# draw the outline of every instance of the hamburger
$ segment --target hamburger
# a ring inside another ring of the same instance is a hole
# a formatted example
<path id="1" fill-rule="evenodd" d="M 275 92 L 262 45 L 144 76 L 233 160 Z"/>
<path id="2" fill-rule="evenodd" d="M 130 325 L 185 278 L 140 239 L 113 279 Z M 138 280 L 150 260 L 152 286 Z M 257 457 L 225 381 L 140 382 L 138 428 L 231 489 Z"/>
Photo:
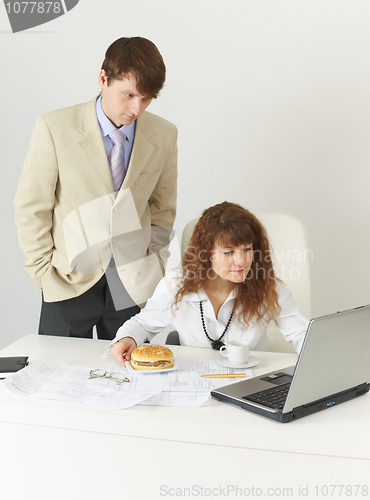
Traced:
<path id="1" fill-rule="evenodd" d="M 160 345 L 144 344 L 134 350 L 131 354 L 131 360 L 130 360 L 132 368 L 136 370 L 155 370 L 172 368 L 174 365 L 174 356 L 172 351 L 168 348 Z"/>

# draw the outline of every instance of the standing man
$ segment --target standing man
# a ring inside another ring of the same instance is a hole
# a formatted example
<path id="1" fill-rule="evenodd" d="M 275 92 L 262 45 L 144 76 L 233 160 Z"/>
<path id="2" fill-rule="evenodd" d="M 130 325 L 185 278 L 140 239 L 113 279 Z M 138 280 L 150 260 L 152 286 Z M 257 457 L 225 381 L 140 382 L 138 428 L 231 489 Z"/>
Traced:
<path id="1" fill-rule="evenodd" d="M 15 199 L 16 220 L 20 245 L 25 255 L 25 270 L 42 292 L 42 304 L 39 329 L 40 334 L 91 338 L 94 324 L 99 338 L 112 340 L 120 326 L 138 311 L 151 295 L 162 276 L 176 210 L 177 156 L 177 129 L 173 124 L 145 110 L 156 97 L 164 85 L 166 69 L 161 55 L 152 41 L 139 37 L 118 39 L 108 49 L 99 75 L 100 95 L 89 102 L 47 113 L 38 118 Z"/>

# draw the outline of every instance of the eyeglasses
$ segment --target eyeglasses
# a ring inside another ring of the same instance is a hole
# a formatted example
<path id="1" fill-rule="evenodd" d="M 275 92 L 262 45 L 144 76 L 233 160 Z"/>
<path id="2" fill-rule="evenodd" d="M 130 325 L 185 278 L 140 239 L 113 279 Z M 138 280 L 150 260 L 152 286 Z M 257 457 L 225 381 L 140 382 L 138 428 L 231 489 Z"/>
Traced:
<path id="1" fill-rule="evenodd" d="M 130 382 L 130 380 L 122 374 L 117 372 L 113 372 L 113 373 L 108 372 L 103 369 L 95 369 L 90 371 L 90 379 L 99 378 L 106 378 L 116 382 L 120 384 L 124 382 Z"/>

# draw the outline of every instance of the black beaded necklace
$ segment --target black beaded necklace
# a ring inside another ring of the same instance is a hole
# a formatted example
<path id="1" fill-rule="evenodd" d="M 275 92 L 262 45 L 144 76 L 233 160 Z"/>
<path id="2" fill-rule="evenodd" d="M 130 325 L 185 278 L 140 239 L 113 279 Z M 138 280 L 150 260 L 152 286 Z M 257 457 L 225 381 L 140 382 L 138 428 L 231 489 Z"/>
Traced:
<path id="1" fill-rule="evenodd" d="M 222 343 L 222 338 L 223 338 L 227 331 L 233 316 L 234 308 L 234 306 L 232 310 L 229 319 L 221 336 L 217 339 L 212 339 L 208 334 L 205 324 L 204 316 L 203 311 L 202 301 L 200 301 L 199 304 L 201 320 L 203 328 L 204 333 L 211 343 L 212 347 L 212 349 L 216 350 L 220 350 L 221 347 L 225 345 L 223 341 Z"/>

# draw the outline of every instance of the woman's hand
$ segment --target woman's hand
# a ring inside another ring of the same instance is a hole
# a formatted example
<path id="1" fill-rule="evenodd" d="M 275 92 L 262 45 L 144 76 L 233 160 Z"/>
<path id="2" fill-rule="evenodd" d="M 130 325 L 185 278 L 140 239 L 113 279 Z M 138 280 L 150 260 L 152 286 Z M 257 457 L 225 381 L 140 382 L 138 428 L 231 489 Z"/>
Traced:
<path id="1" fill-rule="evenodd" d="M 130 337 L 124 337 L 117 342 L 113 345 L 110 351 L 112 355 L 120 364 L 125 365 L 125 360 L 130 361 L 132 351 L 137 347 L 137 345 L 134 339 Z"/>

